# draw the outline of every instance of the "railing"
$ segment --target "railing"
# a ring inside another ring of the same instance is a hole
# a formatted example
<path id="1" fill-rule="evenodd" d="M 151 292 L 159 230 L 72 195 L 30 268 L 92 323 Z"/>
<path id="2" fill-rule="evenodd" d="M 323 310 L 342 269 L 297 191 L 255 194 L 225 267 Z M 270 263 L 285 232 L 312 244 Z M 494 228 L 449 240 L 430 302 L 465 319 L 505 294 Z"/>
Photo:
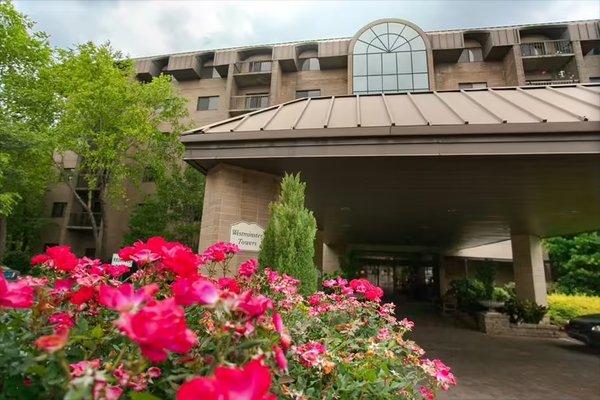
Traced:
<path id="1" fill-rule="evenodd" d="M 236 62 L 234 65 L 234 74 L 255 73 L 271 73 L 272 69 L 272 61 L 244 61 L 242 62 Z"/>
<path id="2" fill-rule="evenodd" d="M 547 85 L 566 84 L 570 84 L 579 83 L 579 79 L 557 79 L 555 80 L 528 80 L 526 81 L 526 85 Z"/>
<path id="3" fill-rule="evenodd" d="M 571 41 L 566 40 L 551 40 L 553 41 L 548 41 L 525 43 L 521 43 L 521 49 L 523 57 L 533 57 L 550 55 L 573 54 L 573 50 Z"/>
<path id="4" fill-rule="evenodd" d="M 92 223 L 88 213 L 71 213 L 69 217 L 69 221 L 68 226 L 70 227 L 85 228 L 92 228 Z M 93 213 L 94 219 L 98 227 L 101 221 L 101 213 Z"/>
<path id="5" fill-rule="evenodd" d="M 256 94 L 258 95 L 231 96 L 230 109 L 232 110 L 255 110 L 268 107 L 269 105 L 269 94 Z"/>

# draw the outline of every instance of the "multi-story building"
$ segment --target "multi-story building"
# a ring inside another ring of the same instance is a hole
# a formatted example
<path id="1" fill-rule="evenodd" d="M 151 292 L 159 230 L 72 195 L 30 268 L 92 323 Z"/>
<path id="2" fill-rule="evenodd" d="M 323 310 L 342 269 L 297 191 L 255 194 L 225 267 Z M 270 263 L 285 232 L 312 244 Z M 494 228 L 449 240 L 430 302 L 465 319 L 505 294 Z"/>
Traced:
<path id="1" fill-rule="evenodd" d="M 426 281 L 435 270 L 443 287 L 446 276 L 464 275 L 462 259 L 479 257 L 462 253 L 461 263 L 449 257 L 444 270 L 437 260 L 460 247 L 488 244 L 512 238 L 525 252 L 526 264 L 538 255 L 539 246 L 529 245 L 527 237 L 564 234 L 600 227 L 597 210 L 587 201 L 572 216 L 584 209 L 591 212 L 586 221 L 551 228 L 540 215 L 525 219 L 526 208 L 540 206 L 532 197 L 512 199 L 519 212 L 493 206 L 495 199 L 478 199 L 477 182 L 464 186 L 465 201 L 486 216 L 470 217 L 457 198 L 444 204 L 444 192 L 430 191 L 405 177 L 389 174 L 389 179 L 405 179 L 414 186 L 407 189 L 432 218 L 443 208 L 443 225 L 422 215 L 395 213 L 392 204 L 378 198 L 396 199 L 404 191 L 390 187 L 380 178 L 392 168 L 416 169 L 415 175 L 440 187 L 466 184 L 463 179 L 474 179 L 483 186 L 494 183 L 473 171 L 493 171 L 504 164 L 496 158 L 473 164 L 476 156 L 445 163 L 427 158 L 442 151 L 416 150 L 411 157 L 399 157 L 384 147 L 355 147 L 351 139 L 339 153 L 315 152 L 300 157 L 301 140 L 311 134 L 334 138 L 350 126 L 366 129 L 364 135 L 382 135 L 375 121 L 387 116 L 386 129 L 392 130 L 400 125 L 417 126 L 410 134 L 439 135 L 442 127 L 460 121 L 466 128 L 470 118 L 491 118 L 507 126 L 514 115 L 545 122 L 549 119 L 538 115 L 537 104 L 525 104 L 532 95 L 526 87 L 537 85 L 577 85 L 600 81 L 600 20 L 433 31 L 424 31 L 408 21 L 393 19 L 376 21 L 360 29 L 354 37 L 208 50 L 136 59 L 137 78 L 145 82 L 161 74 L 171 74 L 182 96 L 187 97 L 192 124 L 202 128 L 183 139 L 187 149 L 186 160 L 208 175 L 200 247 L 217 240 L 229 240 L 237 223 L 249 222 L 245 228 L 260 230 L 268 221 L 268 202 L 276 198 L 278 177 L 285 171 L 301 171 L 309 180 L 308 202 L 315 211 L 319 228 L 318 262 L 326 270 L 337 266 L 342 253 L 352 249 L 362 253 L 365 265 L 386 266 L 368 269 L 378 278 L 399 283 L 393 264 L 410 263 Z M 47 243 L 71 243 L 78 252 L 91 252 L 89 226 L 80 218 L 70 194 L 56 186 L 48 195 L 48 213 L 56 216 L 57 228 L 45 237 Z M 598 184 L 598 174 L 589 169 L 599 158 L 583 158 L 563 169 L 580 175 L 582 185 Z M 108 253 L 112 252 L 125 231 L 128 211 L 114 211 Z M 537 299 L 539 287 L 521 276 L 541 273 L 513 272 L 511 263 L 505 280 L 522 280 L 522 292 Z M 523 167 L 543 171 L 528 179 L 548 179 L 545 168 L 514 159 L 506 164 L 506 170 L 518 175 Z M 595 98 L 585 99 L 574 93 L 559 91 L 562 97 L 593 109 Z M 342 191 L 341 182 L 361 184 L 363 177 L 368 195 Z M 356 212 L 359 207 L 369 208 L 343 196 L 355 196 L 378 210 L 371 217 Z M 241 155 L 238 150 L 263 133 L 266 142 Z M 296 144 L 279 144 L 277 135 L 299 135 Z M 342 174 L 354 174 L 355 179 L 327 178 L 332 171 Z M 488 98 L 480 98 L 479 91 L 504 104 L 496 110 Z M 199 133 L 215 139 L 204 148 Z M 557 115 L 580 115 L 571 110 L 558 109 Z M 532 190 L 555 192 L 559 189 L 532 186 Z M 385 209 L 392 220 L 376 220 Z M 517 87 L 502 94 L 490 88 Z M 597 142 L 592 141 L 589 153 L 598 154 Z M 536 100 L 551 108 L 552 98 Z M 360 174 L 369 172 L 379 174 L 375 180 Z M 448 113 L 448 119 L 435 122 L 435 117 Z M 346 164 L 341 157 L 351 157 L 356 163 Z M 480 258 L 503 259 L 490 253 Z M 372 163 L 360 168 L 366 156 Z M 229 147 L 223 143 L 235 141 L 237 147 Z M 253 255 L 250 244 L 244 258 Z M 446 174 L 453 179 L 439 179 L 439 174 Z M 380 186 L 370 187 L 370 181 L 378 181 Z M 221 139 L 223 133 L 231 133 L 228 139 Z M 500 193 L 489 188 L 487 195 Z M 596 121 L 590 130 L 599 130 Z M 403 124 L 393 120 L 408 118 Z M 402 226 L 395 234 L 393 225 Z M 339 122 L 345 116 L 353 121 Z M 489 230 L 473 228 L 486 225 Z M 518 225 L 519 218 L 528 220 Z"/>

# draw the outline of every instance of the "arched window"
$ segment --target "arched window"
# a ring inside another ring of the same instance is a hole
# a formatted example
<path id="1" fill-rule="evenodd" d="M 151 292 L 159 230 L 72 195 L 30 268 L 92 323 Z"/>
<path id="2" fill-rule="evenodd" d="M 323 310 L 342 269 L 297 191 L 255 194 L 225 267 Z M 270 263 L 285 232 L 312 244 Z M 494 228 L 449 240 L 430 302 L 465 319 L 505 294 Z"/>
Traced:
<path id="1" fill-rule="evenodd" d="M 353 50 L 353 91 L 358 94 L 369 93 L 416 91 L 429 90 L 429 83 L 426 44 L 418 31 L 405 24 L 397 22 L 382 22 L 363 31 L 355 42 Z"/>
<path id="2" fill-rule="evenodd" d="M 318 58 L 312 57 L 308 58 L 300 59 L 300 64 L 302 72 L 303 71 L 318 71 L 320 68 L 320 66 Z"/>

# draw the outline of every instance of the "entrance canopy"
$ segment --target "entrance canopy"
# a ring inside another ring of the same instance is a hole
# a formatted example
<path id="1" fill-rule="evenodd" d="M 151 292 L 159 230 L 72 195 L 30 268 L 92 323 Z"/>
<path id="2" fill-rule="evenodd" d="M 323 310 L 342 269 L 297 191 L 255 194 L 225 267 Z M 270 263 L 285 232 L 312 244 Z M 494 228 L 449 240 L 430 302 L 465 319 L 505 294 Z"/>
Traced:
<path id="1" fill-rule="evenodd" d="M 204 172 L 222 163 L 279 175 L 285 172 L 301 172 L 308 185 L 308 205 L 314 212 L 326 243 L 421 245 L 443 249 L 468 247 L 509 239 L 511 232 L 543 236 L 574 233 L 600 228 L 600 85 L 554 86 L 330 97 L 300 99 L 188 131 L 182 138 L 186 148 L 185 160 Z"/>

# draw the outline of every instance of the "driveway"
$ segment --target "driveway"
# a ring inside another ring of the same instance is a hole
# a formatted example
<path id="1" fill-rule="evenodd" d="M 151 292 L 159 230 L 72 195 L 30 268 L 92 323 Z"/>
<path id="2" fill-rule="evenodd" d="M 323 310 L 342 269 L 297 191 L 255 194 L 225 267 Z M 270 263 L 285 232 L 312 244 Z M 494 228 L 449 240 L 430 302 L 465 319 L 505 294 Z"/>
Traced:
<path id="1" fill-rule="evenodd" d="M 398 304 L 398 317 L 407 316 L 415 321 L 416 325 L 411 338 L 426 350 L 429 358 L 439 358 L 451 367 L 458 380 L 458 387 L 439 396 L 439 400 L 572 400 L 600 400 L 600 353 L 570 339 L 546 339 L 500 336 L 491 336 L 465 328 L 450 318 L 438 316 L 431 306 L 424 304 Z"/>

